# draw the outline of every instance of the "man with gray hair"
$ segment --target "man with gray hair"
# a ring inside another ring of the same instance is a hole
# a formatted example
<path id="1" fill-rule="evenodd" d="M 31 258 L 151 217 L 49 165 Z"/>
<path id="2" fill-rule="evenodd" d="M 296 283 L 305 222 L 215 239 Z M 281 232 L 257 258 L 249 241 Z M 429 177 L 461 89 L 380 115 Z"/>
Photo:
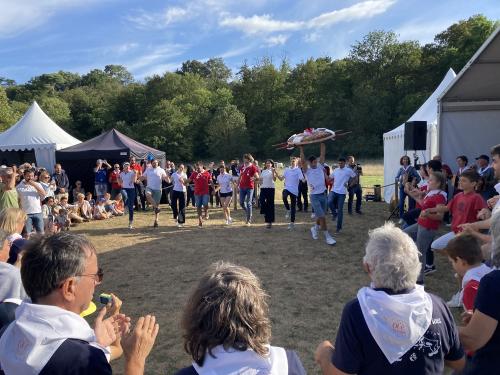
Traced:
<path id="1" fill-rule="evenodd" d="M 415 284 L 421 268 L 418 251 L 412 239 L 391 222 L 370 232 L 363 263 L 364 269 L 371 278 L 371 286 L 360 289 L 356 298 L 345 305 L 337 335 L 335 347 L 328 341 L 321 343 L 316 352 L 315 358 L 324 374 L 391 374 L 419 375 L 443 373 L 445 364 L 459 372 L 464 366 L 464 355 L 452 315 L 442 300 L 425 292 L 422 286 Z"/>
<path id="2" fill-rule="evenodd" d="M 94 329 L 79 315 L 89 307 L 96 286 L 102 282 L 103 272 L 98 266 L 96 251 L 92 244 L 84 236 L 63 232 L 32 241 L 27 247 L 22 261 L 21 276 L 26 291 L 33 303 L 23 302 L 16 310 L 16 320 L 7 327 L 0 340 L 0 366 L 6 375 L 13 375 L 112 374 L 109 360 L 121 355 L 122 349 L 125 354 L 125 374 L 132 375 L 143 374 L 145 361 L 154 343 L 159 328 L 153 316 L 141 317 L 137 323 L 133 333 L 129 332 L 130 318 L 117 313 L 106 319 L 104 317 L 110 305 L 102 309 L 97 316 Z"/>

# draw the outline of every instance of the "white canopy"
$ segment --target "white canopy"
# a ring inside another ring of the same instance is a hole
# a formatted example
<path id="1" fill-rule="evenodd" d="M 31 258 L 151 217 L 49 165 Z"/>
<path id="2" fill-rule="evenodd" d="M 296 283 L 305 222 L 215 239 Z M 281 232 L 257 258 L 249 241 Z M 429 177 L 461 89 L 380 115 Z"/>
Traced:
<path id="1" fill-rule="evenodd" d="M 455 72 L 450 68 L 441 83 L 422 105 L 407 121 L 427 121 L 427 149 L 423 151 L 417 151 L 417 155 L 422 163 L 428 161 L 433 155 L 438 153 L 437 128 L 438 106 L 437 100 L 440 94 L 444 92 L 456 76 Z M 404 129 L 405 125 L 404 123 L 383 135 L 384 143 L 384 186 L 393 183 L 400 166 L 399 163 L 400 157 L 406 153 L 404 149 Z M 394 193 L 394 186 L 389 186 L 384 189 L 384 200 L 389 203 Z"/>
<path id="2" fill-rule="evenodd" d="M 45 114 L 35 100 L 19 121 L 4 132 L 0 134 L 0 151 L 13 151 L 34 150 L 37 165 L 42 166 L 51 171 L 56 161 L 55 156 L 55 151 L 64 148 L 72 146 L 82 142 L 67 133 Z"/>
<path id="3" fill-rule="evenodd" d="M 491 148 L 500 143 L 500 26 L 491 35 L 483 44 L 460 72 L 452 84 L 438 98 L 440 111 L 439 116 L 438 130 L 440 154 L 444 162 L 453 165 L 456 157 L 460 155 L 466 155 L 470 161 L 482 154 L 489 154 Z"/>

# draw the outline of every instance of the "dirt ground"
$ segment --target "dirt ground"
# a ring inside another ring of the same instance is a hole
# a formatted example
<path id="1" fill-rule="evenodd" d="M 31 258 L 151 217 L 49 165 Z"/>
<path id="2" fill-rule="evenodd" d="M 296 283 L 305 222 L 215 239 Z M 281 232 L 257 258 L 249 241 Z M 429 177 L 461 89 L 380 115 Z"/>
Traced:
<path id="1" fill-rule="evenodd" d="M 323 240 L 313 241 L 310 234 L 311 221 L 309 213 L 298 213 L 296 230 L 287 232 L 283 205 L 276 205 L 277 222 L 270 230 L 265 228 L 262 216 L 255 212 L 255 224 L 250 227 L 243 226 L 243 212 L 240 208 L 232 214 L 237 221 L 230 227 L 223 225 L 221 209 L 210 210 L 210 219 L 203 229 L 197 229 L 193 207 L 187 210 L 187 225 L 181 229 L 176 228 L 169 208 L 162 209 L 159 229 L 152 228 L 152 212 L 136 213 L 136 230 L 127 230 L 127 218 L 115 218 L 105 222 L 85 223 L 71 230 L 88 235 L 99 251 L 99 261 L 105 272 L 104 282 L 96 292 L 95 301 L 101 292 L 113 292 L 123 300 L 123 311 L 134 319 L 141 315 L 155 313 L 160 325 L 160 333 L 146 368 L 146 374 L 172 374 L 178 369 L 190 364 L 190 359 L 183 350 L 183 341 L 180 326 L 180 317 L 187 296 L 209 264 L 221 260 L 230 261 L 248 267 L 258 275 L 270 296 L 270 306 L 273 329 L 272 344 L 296 350 L 309 374 L 319 374 L 313 360 L 313 353 L 318 343 L 325 339 L 334 340 L 344 304 L 355 297 L 358 289 L 370 282 L 361 267 L 368 230 L 382 225 L 390 214 L 385 203 L 363 202 L 363 215 L 345 216 L 343 232 L 336 237 L 338 242 L 335 247 L 329 247 Z M 439 271 L 428 278 L 426 289 L 448 300 L 456 286 L 447 259 L 438 256 L 436 260 Z M 123 361 L 119 360 L 112 365 L 116 374 L 123 374 Z"/>

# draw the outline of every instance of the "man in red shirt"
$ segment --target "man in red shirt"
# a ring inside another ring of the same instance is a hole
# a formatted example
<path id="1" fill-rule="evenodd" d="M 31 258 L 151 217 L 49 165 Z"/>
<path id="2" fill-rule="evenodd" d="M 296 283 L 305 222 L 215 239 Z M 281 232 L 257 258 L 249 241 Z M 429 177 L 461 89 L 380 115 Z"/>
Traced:
<path id="1" fill-rule="evenodd" d="M 140 179 L 143 173 L 143 170 L 140 164 L 135 162 L 136 161 L 135 157 L 131 156 L 130 159 L 130 170 L 135 171 L 133 170 L 137 171 L 137 182 L 134 184 L 136 192 L 136 200 L 134 203 L 136 211 L 137 210 L 139 210 L 139 205 L 137 199 L 140 199 L 141 206 L 143 211 L 145 211 L 146 206 L 146 202 L 145 191 L 144 186 Z"/>
<path id="2" fill-rule="evenodd" d="M 213 184 L 211 174 L 204 169 L 203 162 L 199 161 L 196 166 L 196 170 L 189 177 L 186 183 L 189 185 L 190 183 L 194 183 L 194 187 L 195 203 L 197 210 L 199 222 L 199 227 L 202 227 L 203 223 L 202 218 L 202 208 L 204 211 L 204 218 L 206 221 L 209 217 L 208 212 L 209 195 L 210 187 Z"/>
<path id="3" fill-rule="evenodd" d="M 251 225 L 252 213 L 252 202 L 253 194 L 255 186 L 255 181 L 259 179 L 259 175 L 257 167 L 254 164 L 254 158 L 249 154 L 245 154 L 243 157 L 244 161 L 244 165 L 240 169 L 239 183 L 240 201 L 240 205 L 246 212 L 246 224 L 247 226 Z"/>

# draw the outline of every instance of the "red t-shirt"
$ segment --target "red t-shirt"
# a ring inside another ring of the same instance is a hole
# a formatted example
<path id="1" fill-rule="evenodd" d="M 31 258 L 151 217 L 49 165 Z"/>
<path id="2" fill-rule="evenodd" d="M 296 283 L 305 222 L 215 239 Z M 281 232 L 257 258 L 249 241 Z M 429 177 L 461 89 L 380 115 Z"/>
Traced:
<path id="1" fill-rule="evenodd" d="M 136 170 L 138 172 L 138 176 L 142 175 L 142 168 L 140 164 L 136 163 L 132 164 L 131 163 L 130 167 L 132 170 Z"/>
<path id="2" fill-rule="evenodd" d="M 442 205 L 446 204 L 446 198 L 443 191 L 442 193 L 429 192 L 424 198 L 421 205 L 422 211 L 430 208 L 434 208 L 438 205 Z M 432 219 L 428 217 L 418 217 L 418 224 L 423 227 L 429 230 L 437 230 L 439 227 L 441 221 Z"/>
<path id="3" fill-rule="evenodd" d="M 251 164 L 249 167 L 243 166 L 240 169 L 240 183 L 239 187 L 245 189 L 254 189 L 254 183 L 253 178 L 258 171 L 257 167 L 255 165 Z"/>
<path id="4" fill-rule="evenodd" d="M 452 216 L 452 221 L 451 228 L 453 232 L 458 233 L 461 231 L 458 225 L 466 223 L 472 223 L 477 221 L 477 215 L 480 210 L 487 207 L 486 203 L 480 195 L 474 192 L 466 194 L 462 192 L 454 197 L 448 204 L 448 208 Z"/>
<path id="5" fill-rule="evenodd" d="M 474 310 L 474 304 L 476 296 L 478 291 L 479 285 L 479 281 L 475 280 L 470 280 L 465 286 L 463 290 L 463 303 L 465 310 L 470 311 Z"/>
<path id="6" fill-rule="evenodd" d="M 426 192 L 428 187 L 427 185 L 424 185 L 420 187 L 419 190 L 423 192 Z M 416 203 L 416 208 L 418 209 L 422 209 L 422 207 L 417 201 Z"/>
<path id="7" fill-rule="evenodd" d="M 195 186 L 194 193 L 196 195 L 208 195 L 209 193 L 209 184 L 211 180 L 211 175 L 208 171 L 198 172 L 194 171 L 191 175 L 189 179 L 194 182 L 194 188 Z"/>
<path id="8" fill-rule="evenodd" d="M 118 183 L 118 179 L 120 172 L 120 171 L 113 170 L 110 175 L 110 180 L 112 189 L 121 189 L 121 185 Z"/>

